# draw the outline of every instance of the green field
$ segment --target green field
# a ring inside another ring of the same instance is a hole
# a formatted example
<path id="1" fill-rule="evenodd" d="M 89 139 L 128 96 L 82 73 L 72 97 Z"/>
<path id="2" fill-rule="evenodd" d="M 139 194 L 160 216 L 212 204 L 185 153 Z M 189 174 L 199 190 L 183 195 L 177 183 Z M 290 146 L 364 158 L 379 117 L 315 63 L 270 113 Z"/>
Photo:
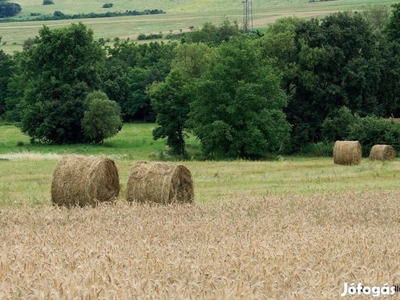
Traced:
<path id="1" fill-rule="evenodd" d="M 113 2 L 114 6 L 103 10 L 102 5 L 108 1 L 87 0 L 82 4 L 78 0 L 55 1 L 55 5 L 41 5 L 42 1 L 29 1 L 17 1 L 22 7 L 22 12 L 15 19 L 25 19 L 32 13 L 51 14 L 57 10 L 67 14 L 113 11 L 156 9 L 163 9 L 167 14 L 111 18 L 74 20 L 0 23 L 0 34 L 3 38 L 0 44 L 0 49 L 11 54 L 15 51 L 21 51 L 23 42 L 27 39 L 37 36 L 40 28 L 44 25 L 54 28 L 67 26 L 72 23 L 81 21 L 94 31 L 95 39 L 102 38 L 112 40 L 117 37 L 124 39 L 136 39 L 137 35 L 141 33 L 147 34 L 161 32 L 165 35 L 171 32 L 187 31 L 189 26 L 201 27 L 205 22 L 220 24 L 224 18 L 241 23 L 243 9 L 241 1 L 226 0 L 216 1 L 189 1 L 185 0 L 171 1 L 167 0 L 137 1 L 123 1 Z M 377 3 L 389 5 L 399 1 L 387 0 L 380 1 L 374 0 L 344 0 L 317 2 L 311 3 L 305 0 L 291 1 L 253 1 L 253 10 L 254 28 L 264 32 L 268 24 L 279 18 L 289 16 L 296 16 L 304 18 L 320 17 L 336 11 L 355 10 L 362 10 Z"/>
<path id="2" fill-rule="evenodd" d="M 191 170 L 195 186 L 196 202 L 239 199 L 249 196 L 273 196 L 333 194 L 343 194 L 349 192 L 377 192 L 397 190 L 400 171 L 400 160 L 389 162 L 372 162 L 366 157 L 359 166 L 349 167 L 334 165 L 331 157 L 320 158 L 288 157 L 279 156 L 267 161 L 194 161 L 190 160 L 182 162 Z M 71 153 L 75 154 L 107 156 L 115 160 L 119 171 L 122 188 L 120 198 L 125 202 L 126 184 L 129 170 L 133 163 L 139 160 L 168 160 L 173 159 L 164 154 L 165 140 L 153 141 L 151 133 L 154 124 L 125 124 L 122 131 L 114 137 L 107 140 L 103 146 L 87 145 L 78 145 L 54 146 L 37 144 L 31 145 L 28 138 L 20 133 L 18 129 L 10 125 L 0 127 L 0 207 L 28 205 L 50 205 L 50 188 L 53 169 L 62 155 Z M 200 153 L 198 142 L 194 139 L 188 139 L 189 153 Z"/>

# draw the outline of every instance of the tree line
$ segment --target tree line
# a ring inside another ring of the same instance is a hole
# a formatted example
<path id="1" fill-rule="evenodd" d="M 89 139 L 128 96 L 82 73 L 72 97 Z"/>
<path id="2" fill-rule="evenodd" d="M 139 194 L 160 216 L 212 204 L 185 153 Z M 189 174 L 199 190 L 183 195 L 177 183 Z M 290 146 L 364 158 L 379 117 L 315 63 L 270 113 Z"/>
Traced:
<path id="1" fill-rule="evenodd" d="M 152 135 L 155 139 L 164 138 L 174 154 L 184 156 L 186 152 L 185 141 L 189 133 L 199 138 L 204 156 L 208 158 L 262 158 L 269 152 L 293 153 L 302 151 L 311 145 L 326 145 L 338 139 L 357 139 L 366 143 L 392 143 L 399 151 L 400 124 L 383 120 L 400 114 L 400 3 L 389 7 L 376 5 L 361 13 L 339 12 L 320 19 L 303 20 L 296 18 L 283 18 L 270 25 L 265 33 L 243 34 L 237 23 L 225 20 L 218 26 L 206 22 L 201 29 L 179 35 L 179 40 L 141 44 L 129 41 L 117 42 L 111 47 L 93 39 L 93 32 L 81 23 L 60 29 L 41 28 L 37 37 L 21 51 L 11 56 L 0 51 L 0 117 L 16 124 L 35 141 L 53 143 L 101 142 L 121 130 L 122 122 L 144 121 L 158 123 Z"/>

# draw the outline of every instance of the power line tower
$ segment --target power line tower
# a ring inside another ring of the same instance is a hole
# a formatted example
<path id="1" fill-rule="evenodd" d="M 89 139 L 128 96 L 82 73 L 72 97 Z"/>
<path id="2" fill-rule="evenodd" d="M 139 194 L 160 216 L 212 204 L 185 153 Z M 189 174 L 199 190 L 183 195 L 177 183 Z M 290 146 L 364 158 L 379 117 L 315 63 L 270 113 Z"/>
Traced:
<path id="1" fill-rule="evenodd" d="M 242 1 L 243 5 L 243 30 L 245 33 L 249 33 L 253 31 L 253 25 L 252 6 L 252 0 L 244 0 Z"/>

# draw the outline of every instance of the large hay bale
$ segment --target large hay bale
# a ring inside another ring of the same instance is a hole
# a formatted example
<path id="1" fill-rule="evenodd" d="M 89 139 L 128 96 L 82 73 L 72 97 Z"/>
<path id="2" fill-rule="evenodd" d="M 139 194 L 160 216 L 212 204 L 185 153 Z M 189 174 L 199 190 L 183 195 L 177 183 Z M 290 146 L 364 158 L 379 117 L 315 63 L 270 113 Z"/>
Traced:
<path id="1" fill-rule="evenodd" d="M 357 141 L 336 141 L 334 145 L 333 154 L 334 162 L 335 164 L 346 165 L 356 165 L 360 164 L 362 156 L 361 146 L 359 142 Z"/>
<path id="2" fill-rule="evenodd" d="M 59 162 L 54 169 L 51 187 L 51 195 L 53 204 L 57 205 L 70 207 L 78 205 L 82 207 L 86 205 L 90 205 L 94 206 L 100 202 L 113 201 L 118 197 L 120 189 L 118 170 L 113 160 L 106 158 L 100 158 L 88 156 L 65 155 Z"/>
<path id="3" fill-rule="evenodd" d="M 380 161 L 392 160 L 396 158 L 396 152 L 394 148 L 392 146 L 388 145 L 374 145 L 371 149 L 370 154 L 369 156 L 370 160 L 382 160 Z"/>
<path id="4" fill-rule="evenodd" d="M 164 204 L 179 203 L 190 203 L 194 201 L 194 192 L 193 183 L 190 170 L 183 165 L 166 163 L 141 161 L 134 164 L 131 168 L 129 175 L 127 186 L 127 201 L 146 202 L 152 202 Z"/>

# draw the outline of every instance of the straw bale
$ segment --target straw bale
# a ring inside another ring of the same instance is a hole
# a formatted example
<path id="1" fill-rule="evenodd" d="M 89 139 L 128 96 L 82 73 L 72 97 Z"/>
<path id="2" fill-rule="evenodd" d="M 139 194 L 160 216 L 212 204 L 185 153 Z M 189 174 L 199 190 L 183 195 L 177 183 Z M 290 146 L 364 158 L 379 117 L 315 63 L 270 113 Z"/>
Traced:
<path id="1" fill-rule="evenodd" d="M 357 141 L 336 141 L 334 146 L 333 153 L 334 162 L 335 164 L 346 165 L 359 165 L 361 161 L 362 155 L 361 146 L 359 142 Z"/>
<path id="2" fill-rule="evenodd" d="M 152 202 L 164 204 L 179 203 L 192 203 L 194 200 L 194 192 L 193 183 L 190 170 L 183 165 L 177 164 L 154 162 L 139 161 L 132 166 L 129 175 L 127 186 L 127 201 L 146 202 Z"/>
<path id="3" fill-rule="evenodd" d="M 394 148 L 392 146 L 388 145 L 381 145 L 377 144 L 379 145 L 374 145 L 371 149 L 370 154 L 369 156 L 370 160 L 382 160 L 380 161 L 392 160 L 396 158 L 396 152 Z"/>
<path id="4" fill-rule="evenodd" d="M 90 156 L 84 156 L 66 155 L 59 161 L 54 170 L 52 179 L 51 190 L 52 203 L 56 205 L 70 207 L 78 205 L 82 207 L 86 205 L 90 205 L 94 206 L 100 202 L 114 201 L 118 197 L 120 189 L 118 170 L 113 160 L 106 158 L 101 158 Z"/>

